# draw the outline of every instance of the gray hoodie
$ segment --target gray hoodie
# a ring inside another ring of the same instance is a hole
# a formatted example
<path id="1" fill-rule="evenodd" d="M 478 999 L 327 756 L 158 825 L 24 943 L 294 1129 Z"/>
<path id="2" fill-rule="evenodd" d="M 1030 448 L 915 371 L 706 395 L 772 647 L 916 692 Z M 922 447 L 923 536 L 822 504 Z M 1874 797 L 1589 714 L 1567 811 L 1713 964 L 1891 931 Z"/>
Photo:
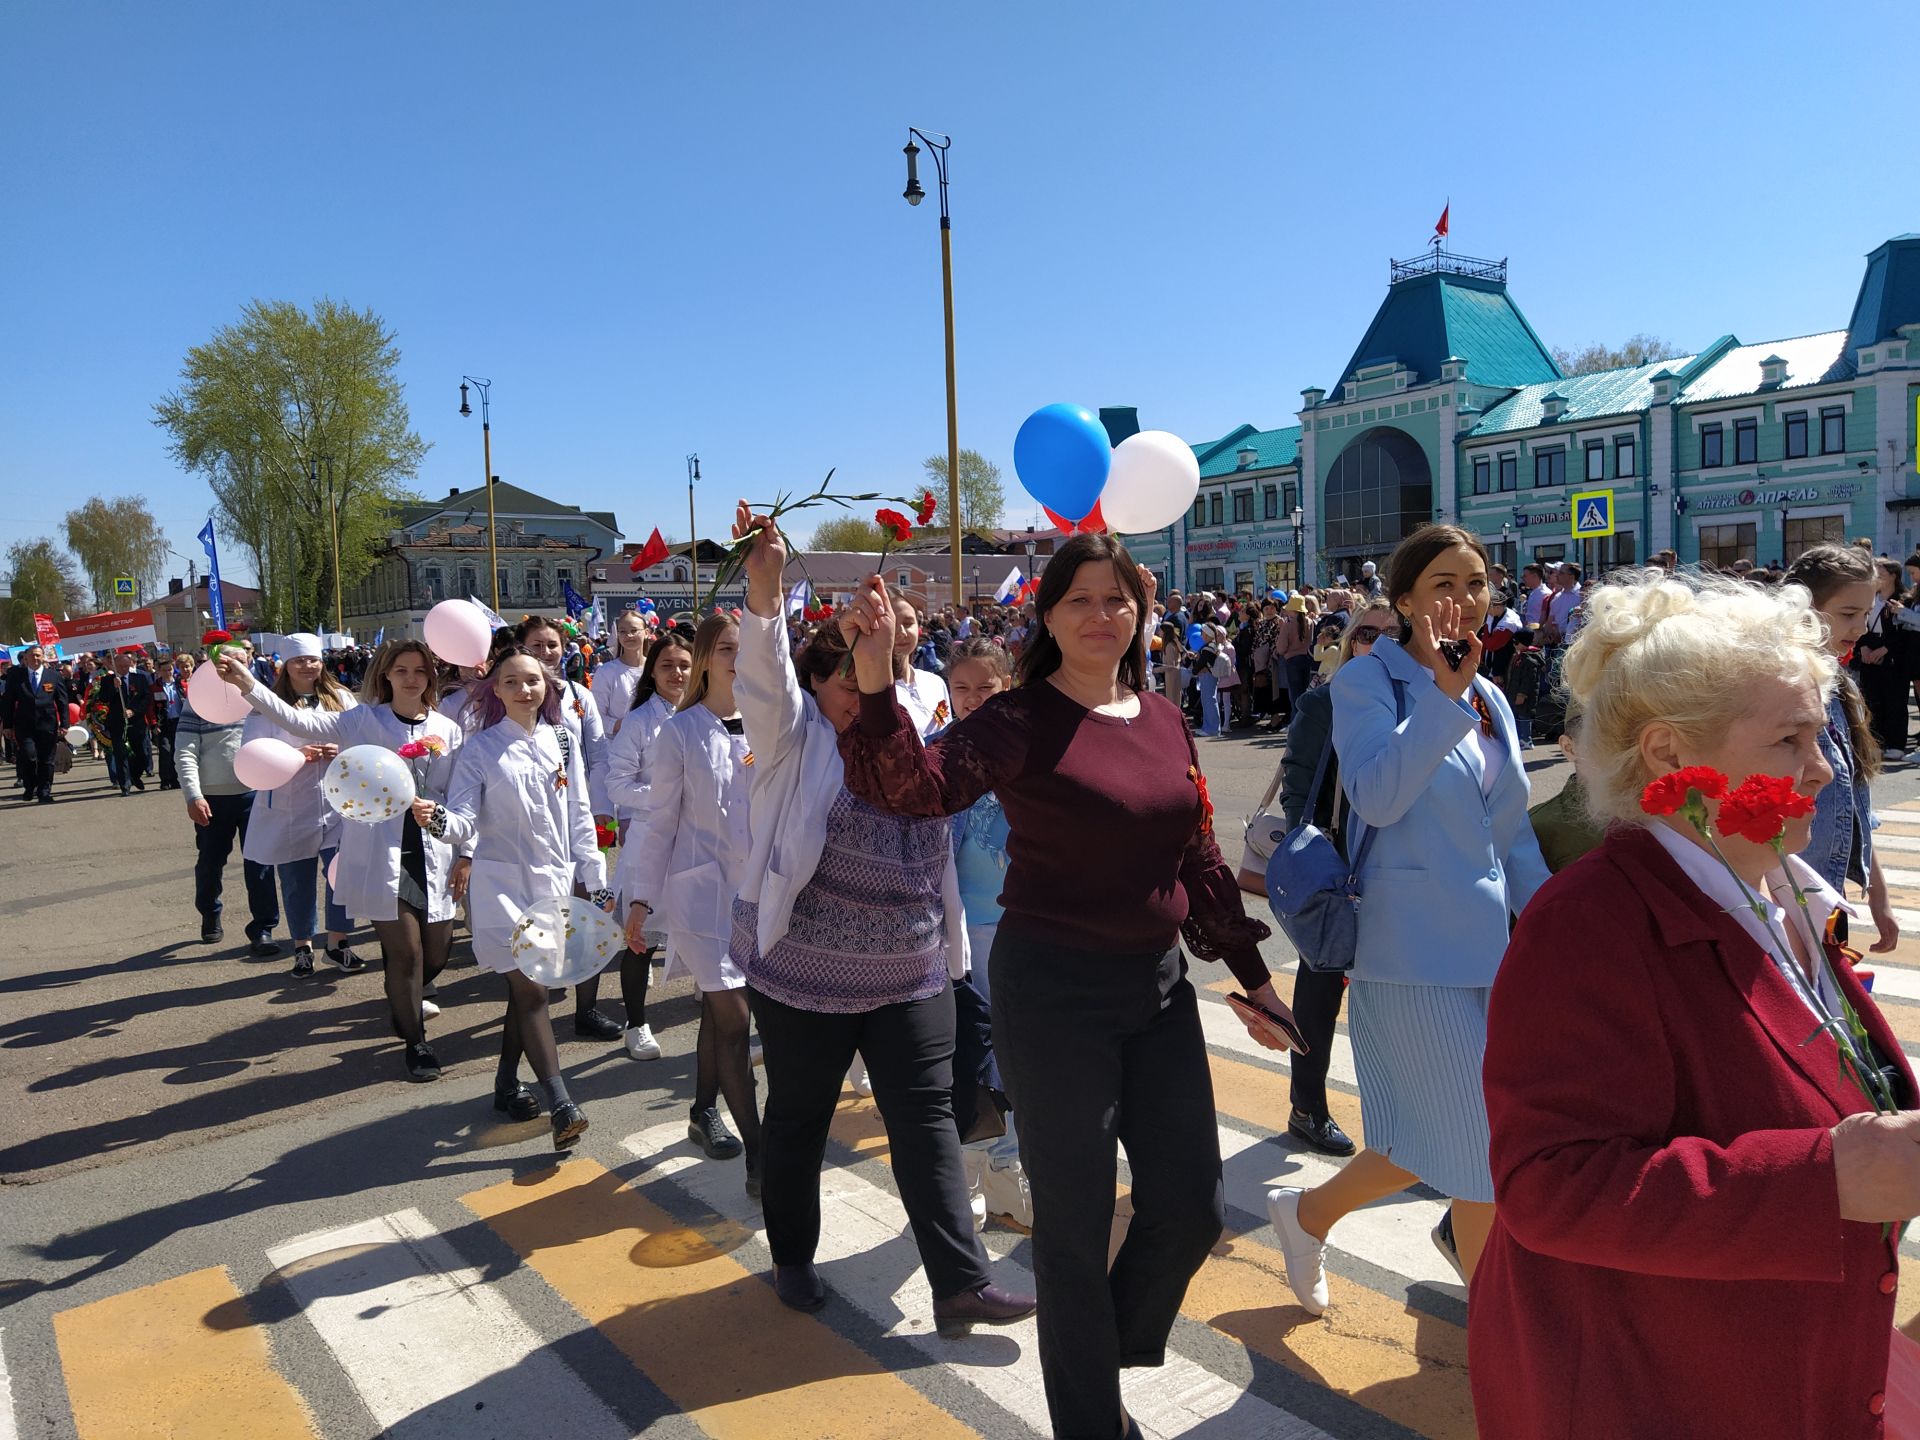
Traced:
<path id="1" fill-rule="evenodd" d="M 245 795 L 252 792 L 234 776 L 234 759 L 241 744 L 244 720 L 220 725 L 200 717 L 183 697 L 177 728 L 175 744 L 175 764 L 183 796 L 189 804 L 209 796 Z"/>

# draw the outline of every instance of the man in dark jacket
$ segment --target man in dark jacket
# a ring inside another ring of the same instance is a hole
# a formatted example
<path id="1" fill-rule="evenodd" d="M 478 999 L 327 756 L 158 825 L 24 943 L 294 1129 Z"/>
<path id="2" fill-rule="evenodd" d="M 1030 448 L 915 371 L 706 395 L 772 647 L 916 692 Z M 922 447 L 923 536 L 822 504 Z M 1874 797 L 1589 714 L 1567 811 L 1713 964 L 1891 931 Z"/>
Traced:
<path id="1" fill-rule="evenodd" d="M 66 724 L 73 696 L 56 665 L 46 659 L 42 647 L 35 645 L 24 650 L 19 663 L 9 669 L 0 715 L 15 736 L 17 777 L 25 798 L 51 804 L 56 743 Z"/>

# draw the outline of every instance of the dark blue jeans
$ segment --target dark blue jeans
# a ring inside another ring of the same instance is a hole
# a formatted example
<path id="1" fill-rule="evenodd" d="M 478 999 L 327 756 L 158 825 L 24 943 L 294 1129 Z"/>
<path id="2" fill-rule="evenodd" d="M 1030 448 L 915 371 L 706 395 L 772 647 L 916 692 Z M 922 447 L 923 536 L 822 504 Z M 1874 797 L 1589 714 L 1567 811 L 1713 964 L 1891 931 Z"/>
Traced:
<path id="1" fill-rule="evenodd" d="M 223 873 L 237 837 L 243 845 L 253 798 L 251 793 L 204 796 L 212 814 L 208 824 L 196 827 L 195 904 L 203 920 L 216 920 L 222 914 Z M 250 915 L 249 935 L 265 934 L 278 926 L 280 917 L 272 867 L 242 860 Z"/>

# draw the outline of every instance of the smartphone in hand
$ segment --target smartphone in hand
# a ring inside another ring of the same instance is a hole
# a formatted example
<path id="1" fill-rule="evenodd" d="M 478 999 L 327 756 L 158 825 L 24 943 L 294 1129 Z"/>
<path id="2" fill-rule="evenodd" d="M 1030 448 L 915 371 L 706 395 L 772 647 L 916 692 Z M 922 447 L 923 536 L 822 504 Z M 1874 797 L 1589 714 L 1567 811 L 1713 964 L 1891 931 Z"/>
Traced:
<path id="1" fill-rule="evenodd" d="M 1292 1022 L 1256 1003 L 1237 991 L 1225 997 L 1227 1002 L 1244 1021 L 1262 1028 L 1284 1043 L 1287 1049 L 1304 1055 L 1309 1048 L 1299 1030 Z"/>

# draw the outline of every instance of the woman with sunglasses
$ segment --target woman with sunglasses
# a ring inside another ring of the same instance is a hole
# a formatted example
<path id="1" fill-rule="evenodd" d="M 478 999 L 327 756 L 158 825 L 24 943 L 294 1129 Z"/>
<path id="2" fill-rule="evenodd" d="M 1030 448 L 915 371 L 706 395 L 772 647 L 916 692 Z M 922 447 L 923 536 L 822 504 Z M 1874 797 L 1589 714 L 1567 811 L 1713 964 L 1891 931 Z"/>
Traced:
<path id="1" fill-rule="evenodd" d="M 1494 1217 L 1487 1113 L 1480 1080 L 1489 993 L 1507 943 L 1509 914 L 1517 915 L 1549 876 L 1527 816 L 1528 786 L 1511 711 L 1497 687 L 1478 675 L 1484 650 L 1477 634 L 1488 607 L 1488 557 L 1479 539 L 1459 527 L 1428 524 L 1400 543 L 1389 564 L 1386 593 L 1398 634 L 1378 637 L 1370 656 L 1344 665 L 1331 684 L 1334 744 L 1351 813 L 1351 845 L 1371 844 L 1361 864 L 1356 960 L 1350 975 L 1349 1024 L 1367 1148 L 1336 1175 L 1309 1191 L 1287 1186 L 1269 1192 L 1268 1207 L 1296 1298 L 1314 1315 L 1328 1306 L 1324 1259 L 1328 1233 L 1341 1216 L 1421 1182 L 1453 1199 L 1432 1240 L 1463 1283 L 1470 1282 Z"/>

